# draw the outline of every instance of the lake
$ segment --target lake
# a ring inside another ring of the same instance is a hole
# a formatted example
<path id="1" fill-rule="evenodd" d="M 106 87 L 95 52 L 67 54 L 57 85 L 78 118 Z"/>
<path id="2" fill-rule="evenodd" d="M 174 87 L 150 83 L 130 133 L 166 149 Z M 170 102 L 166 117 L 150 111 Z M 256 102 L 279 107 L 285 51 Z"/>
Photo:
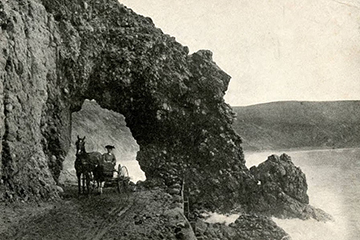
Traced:
<path id="1" fill-rule="evenodd" d="M 313 220 L 285 219 L 273 219 L 277 224 L 290 234 L 293 240 L 356 240 L 360 239 L 360 149 L 330 149 L 325 150 L 295 151 L 285 151 L 292 159 L 295 165 L 299 167 L 306 175 L 308 186 L 308 193 L 310 200 L 310 204 L 315 207 L 320 208 L 329 213 L 334 217 L 335 221 L 324 223 Z M 245 153 L 246 165 L 249 167 L 256 165 L 266 160 L 268 156 L 274 153 L 280 156 L 283 152 L 272 151 L 274 152 L 251 152 Z"/>

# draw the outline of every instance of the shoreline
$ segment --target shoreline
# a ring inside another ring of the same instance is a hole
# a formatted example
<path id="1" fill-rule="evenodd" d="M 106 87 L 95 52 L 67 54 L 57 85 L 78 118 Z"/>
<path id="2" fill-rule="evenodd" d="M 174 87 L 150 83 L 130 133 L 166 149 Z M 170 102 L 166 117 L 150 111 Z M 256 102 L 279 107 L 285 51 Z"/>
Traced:
<path id="1" fill-rule="evenodd" d="M 360 149 L 360 145 L 359 147 L 354 147 L 336 148 L 315 148 L 311 147 L 301 148 L 280 149 L 272 149 L 254 150 L 247 150 L 243 149 L 244 154 L 248 153 L 249 154 L 253 154 L 269 152 L 283 152 L 284 150 L 284 153 L 289 152 L 303 152 L 316 151 L 318 152 L 332 150 L 336 151 L 345 150 L 351 150 Z"/>

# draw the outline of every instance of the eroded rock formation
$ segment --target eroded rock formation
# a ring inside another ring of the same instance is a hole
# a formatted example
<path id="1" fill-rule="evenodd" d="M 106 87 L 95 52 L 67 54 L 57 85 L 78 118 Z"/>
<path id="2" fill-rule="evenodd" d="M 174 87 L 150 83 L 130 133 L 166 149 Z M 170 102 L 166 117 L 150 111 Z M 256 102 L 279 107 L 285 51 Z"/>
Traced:
<path id="1" fill-rule="evenodd" d="M 267 160 L 256 167 L 251 167 L 250 170 L 258 182 L 256 190 L 252 194 L 250 205 L 253 212 L 264 214 L 262 215 L 276 216 L 280 218 L 297 218 L 306 219 L 313 218 L 322 221 L 326 221 L 332 218 L 322 210 L 314 208 L 309 205 L 309 197 L 307 194 L 307 187 L 306 177 L 299 167 L 296 167 L 291 160 L 291 157 L 286 154 L 282 154 L 281 156 L 273 155 L 269 156 Z"/>
<path id="2" fill-rule="evenodd" d="M 52 42 L 53 37 L 56 33 L 54 22 L 40 2 L 33 1 L 0 1 L 0 7 L 1 27 L 0 32 L 1 40 L 0 71 L 2 89 L 1 93 L 3 112 L 5 117 L 1 123 L 2 154 L 1 169 L 1 178 L 6 190 L 6 196 L 10 198 L 15 197 L 26 199 L 32 196 L 48 198 L 55 193 L 54 186 L 56 177 L 59 173 L 61 168 L 61 158 L 65 153 L 69 143 L 68 138 L 70 121 L 69 108 L 64 106 L 63 93 L 56 80 L 57 59 L 55 46 Z"/>
<path id="3" fill-rule="evenodd" d="M 247 184 L 252 178 L 244 163 L 240 137 L 236 135 L 231 127 L 233 112 L 223 99 L 230 77 L 215 65 L 210 51 L 200 51 L 188 56 L 188 49 L 155 27 L 151 19 L 140 16 L 115 1 L 76 1 L 25 0 L 21 1 L 1 1 L 1 59 L 0 63 L 4 113 L 3 123 L 1 176 L 9 196 L 24 198 L 30 196 L 48 197 L 56 192 L 53 188 L 61 170 L 61 165 L 70 143 L 71 113 L 80 109 L 84 99 L 95 99 L 102 107 L 119 112 L 125 116 L 127 124 L 140 147 L 137 158 L 149 182 L 159 185 L 172 186 L 184 183 L 191 193 L 193 204 L 201 204 L 209 208 L 230 209 L 235 201 L 244 203 Z"/>
<path id="4" fill-rule="evenodd" d="M 268 159 L 257 167 L 250 168 L 251 173 L 254 175 L 258 182 L 259 191 L 261 191 L 260 197 L 255 200 L 256 202 L 254 205 L 258 211 L 263 212 L 279 213 L 279 209 L 285 216 L 297 213 L 300 211 L 291 211 L 294 206 L 291 207 L 285 211 L 284 206 L 295 204 L 306 206 L 309 202 L 309 199 L 307 193 L 307 186 L 305 174 L 297 167 L 292 163 L 291 159 L 288 155 L 284 154 L 280 156 L 274 155 L 269 156 Z"/>

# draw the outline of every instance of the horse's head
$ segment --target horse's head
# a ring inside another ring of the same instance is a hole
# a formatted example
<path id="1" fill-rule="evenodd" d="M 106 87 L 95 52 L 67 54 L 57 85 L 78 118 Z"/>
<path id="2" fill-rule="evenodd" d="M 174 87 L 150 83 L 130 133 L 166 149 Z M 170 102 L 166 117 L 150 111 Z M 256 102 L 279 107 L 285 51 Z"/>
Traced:
<path id="1" fill-rule="evenodd" d="M 76 146 L 76 155 L 83 154 L 81 153 L 86 153 L 85 148 L 85 136 L 82 138 L 81 139 L 78 135 L 77 138 L 77 140 L 75 144 Z"/>

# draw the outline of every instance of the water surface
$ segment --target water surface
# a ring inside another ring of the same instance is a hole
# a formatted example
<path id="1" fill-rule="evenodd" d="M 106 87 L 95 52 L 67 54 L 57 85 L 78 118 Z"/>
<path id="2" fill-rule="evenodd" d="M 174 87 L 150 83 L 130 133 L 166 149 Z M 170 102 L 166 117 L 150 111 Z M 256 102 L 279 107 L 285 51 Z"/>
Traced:
<path id="1" fill-rule="evenodd" d="M 277 224 L 290 234 L 293 240 L 360 240 L 360 234 L 360 149 L 342 149 L 330 150 L 285 151 L 292 159 L 295 165 L 299 167 L 306 175 L 308 186 L 308 194 L 310 198 L 310 204 L 315 207 L 320 208 L 333 216 L 336 221 L 324 223 L 314 220 L 284 219 L 273 219 Z M 249 168 L 266 160 L 269 155 L 274 154 L 281 155 L 284 151 L 280 152 L 275 151 L 271 152 L 245 152 L 246 164 Z M 128 167 L 131 178 L 134 182 L 145 179 L 144 173 L 140 169 L 137 161 L 124 161 L 120 163 Z M 209 220 L 211 222 L 223 222 L 234 221 L 235 217 L 226 217 L 214 214 Z"/>
<path id="2" fill-rule="evenodd" d="M 305 221 L 297 219 L 288 220 L 274 219 L 284 230 L 290 234 L 293 240 L 310 240 L 314 239 L 327 240 L 360 240 L 360 234 L 360 149 L 340 149 L 330 150 L 293 151 L 286 152 L 292 159 L 295 165 L 299 167 L 306 175 L 308 186 L 308 193 L 311 205 L 322 209 L 329 213 L 334 217 L 335 221 L 324 223 L 313 220 L 307 220 Z M 245 153 L 246 165 L 249 167 L 256 165 L 266 160 L 268 155 L 275 154 L 279 155 L 284 152 L 251 152 Z"/>

